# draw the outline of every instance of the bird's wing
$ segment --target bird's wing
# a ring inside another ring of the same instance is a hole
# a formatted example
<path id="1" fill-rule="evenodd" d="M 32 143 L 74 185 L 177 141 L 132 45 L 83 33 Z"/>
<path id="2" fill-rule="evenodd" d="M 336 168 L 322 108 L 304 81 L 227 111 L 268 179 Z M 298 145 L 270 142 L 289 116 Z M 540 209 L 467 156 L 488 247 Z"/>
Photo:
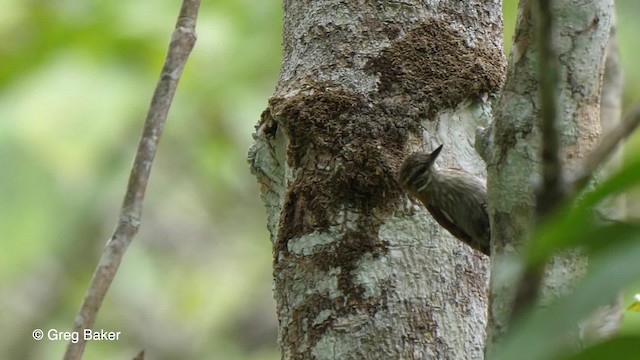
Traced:
<path id="1" fill-rule="evenodd" d="M 476 241 L 468 234 L 459 227 L 455 225 L 452 220 L 451 216 L 441 209 L 436 208 L 427 204 L 425 204 L 428 210 L 432 216 L 438 223 L 453 235 L 457 238 L 473 248 L 487 255 L 490 253 L 490 249 L 487 245 L 479 243 Z"/>

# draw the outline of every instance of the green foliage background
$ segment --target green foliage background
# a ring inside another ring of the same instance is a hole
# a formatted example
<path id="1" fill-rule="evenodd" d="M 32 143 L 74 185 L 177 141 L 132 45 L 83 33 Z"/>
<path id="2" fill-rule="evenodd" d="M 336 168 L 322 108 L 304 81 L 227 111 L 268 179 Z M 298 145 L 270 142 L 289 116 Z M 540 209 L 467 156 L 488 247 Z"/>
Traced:
<path id="1" fill-rule="evenodd" d="M 179 1 L 143 0 L 123 2 L 100 0 L 0 0 L 0 147 L 0 330 L 0 359 L 60 359 L 66 341 L 34 341 L 30 333 L 35 329 L 68 331 L 101 250 L 114 225 L 145 113 L 160 69 L 179 6 Z M 277 359 L 276 322 L 271 294 L 271 249 L 258 188 L 245 160 L 253 129 L 277 81 L 280 59 L 281 27 L 281 3 L 274 1 L 237 0 L 204 0 L 197 26 L 198 40 L 180 83 L 153 169 L 140 232 L 132 244 L 99 315 L 96 329 L 122 332 L 120 341 L 88 343 L 85 359 L 131 358 L 143 348 L 152 359 Z M 638 100 L 640 76 L 636 63 L 640 56 L 636 38 L 640 5 L 633 0 L 618 1 L 620 46 L 626 81 L 625 104 Z M 505 22 L 507 47 L 515 18 L 516 0 L 505 0 Z M 629 314 L 627 329 L 639 328 L 638 314 Z M 635 153 L 639 145 L 631 145 L 628 153 Z"/>

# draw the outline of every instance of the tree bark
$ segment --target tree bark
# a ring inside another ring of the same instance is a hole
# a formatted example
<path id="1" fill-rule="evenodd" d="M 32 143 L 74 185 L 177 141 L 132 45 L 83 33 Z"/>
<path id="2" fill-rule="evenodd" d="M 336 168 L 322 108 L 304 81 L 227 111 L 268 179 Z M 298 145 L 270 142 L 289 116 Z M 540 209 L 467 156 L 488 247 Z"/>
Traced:
<path id="1" fill-rule="evenodd" d="M 488 344 L 492 345 L 504 335 L 508 328 L 514 285 L 519 273 L 517 255 L 534 226 L 534 195 L 540 172 L 540 134 L 538 114 L 540 108 L 537 60 L 539 55 L 535 40 L 535 27 L 538 22 L 533 1 L 521 1 L 505 85 L 494 112 L 494 122 L 490 135 L 492 141 L 487 159 L 490 214 L 492 221 L 492 251 L 490 323 Z M 562 150 L 560 155 L 565 168 L 572 171 L 597 142 L 600 134 L 599 105 L 600 89 L 613 8 L 612 1 L 586 1 L 568 0 L 555 2 L 553 9 L 556 21 L 556 52 L 559 56 L 560 73 L 558 106 L 561 117 L 557 128 L 561 135 Z M 546 304 L 570 290 L 572 284 L 583 274 L 586 267 L 586 259 L 578 254 L 573 253 L 555 257 L 547 267 L 540 304 Z"/>
<path id="2" fill-rule="evenodd" d="M 441 166 L 461 168 L 481 176 L 485 167 L 472 148 L 476 124 L 487 125 L 492 109 L 486 99 L 500 89 L 503 73 L 501 1 L 427 1 L 421 0 L 348 2 L 337 0 L 308 1 L 284 0 L 283 61 L 279 82 L 256 128 L 255 141 L 249 151 L 249 161 L 261 187 L 273 246 L 274 288 L 279 324 L 279 340 L 283 359 L 358 359 L 362 358 L 417 359 L 481 359 L 483 354 L 488 286 L 487 258 L 451 237 L 415 202 L 409 202 L 396 183 L 396 171 L 408 153 L 423 145 L 427 151 L 444 142 Z"/>
<path id="3" fill-rule="evenodd" d="M 619 53 L 615 22 L 613 22 L 610 31 L 603 80 L 601 98 L 600 120 L 603 134 L 607 134 L 615 128 L 621 123 L 622 109 L 623 75 L 619 57 Z M 626 217 L 626 200 L 624 196 L 619 196 L 613 201 L 607 205 L 606 212 L 608 218 L 622 220 Z M 623 156 L 622 147 L 619 145 L 618 149 L 607 163 L 604 169 L 607 174 L 615 173 L 621 167 L 623 160 Z"/>

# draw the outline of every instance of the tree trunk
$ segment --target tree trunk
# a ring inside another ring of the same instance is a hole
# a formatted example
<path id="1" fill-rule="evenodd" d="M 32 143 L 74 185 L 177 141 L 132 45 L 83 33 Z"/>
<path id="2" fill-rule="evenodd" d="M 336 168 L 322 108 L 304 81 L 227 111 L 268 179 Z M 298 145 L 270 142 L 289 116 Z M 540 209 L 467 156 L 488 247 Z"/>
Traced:
<path id="1" fill-rule="evenodd" d="M 610 30 L 600 100 L 600 121 L 602 132 L 604 136 L 621 123 L 623 79 L 616 34 L 616 25 L 614 20 Z M 622 321 L 623 305 L 622 294 L 619 294 L 609 305 L 601 307 L 589 318 L 580 324 L 580 337 L 583 343 L 590 344 L 598 342 L 611 337 L 618 333 Z M 626 216 L 626 199 L 624 195 L 619 195 L 608 201 L 600 210 L 607 219 L 624 220 Z M 616 172 L 622 166 L 623 156 L 621 145 L 603 168 L 606 176 Z"/>
<path id="2" fill-rule="evenodd" d="M 364 358 L 413 359 L 482 359 L 487 307 L 488 259 L 456 240 L 437 225 L 418 202 L 409 202 L 396 183 L 396 173 L 405 156 L 423 144 L 427 151 L 444 142 L 440 166 L 461 168 L 481 176 L 485 166 L 473 149 L 473 135 L 477 124 L 487 125 L 491 110 L 486 99 L 499 89 L 503 75 L 501 1 L 398 1 L 284 0 L 283 59 L 279 83 L 256 129 L 255 141 L 249 152 L 250 165 L 260 184 L 273 245 L 274 291 L 279 322 L 279 340 L 283 359 L 360 359 Z"/>
<path id="3" fill-rule="evenodd" d="M 506 332 L 518 273 L 516 258 L 523 241 L 527 239 L 534 224 L 534 191 L 540 172 L 540 134 L 538 122 L 539 100 L 538 87 L 538 54 L 535 27 L 539 22 L 534 9 L 536 1 L 521 1 L 505 85 L 501 97 L 496 106 L 491 136 L 493 145 L 488 158 L 488 183 L 493 249 L 492 257 L 489 343 L 493 343 Z M 597 142 L 600 134 L 599 103 L 602 76 L 613 10 L 612 0 L 566 0 L 555 2 L 553 7 L 556 21 L 556 51 L 559 56 L 560 76 L 558 83 L 560 122 L 558 126 L 562 140 L 562 162 L 571 171 Z M 572 283 L 584 273 L 587 260 L 577 254 L 554 257 L 548 266 L 542 294 L 542 304 L 548 303 L 570 290 Z"/>

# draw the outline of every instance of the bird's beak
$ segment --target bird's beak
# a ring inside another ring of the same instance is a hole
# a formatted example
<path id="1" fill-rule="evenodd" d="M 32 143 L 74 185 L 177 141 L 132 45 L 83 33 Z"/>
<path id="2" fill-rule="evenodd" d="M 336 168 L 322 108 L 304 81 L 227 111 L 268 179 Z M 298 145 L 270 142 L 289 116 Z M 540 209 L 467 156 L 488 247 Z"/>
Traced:
<path id="1" fill-rule="evenodd" d="M 441 150 L 442 150 L 443 144 L 442 144 L 432 152 L 429 155 L 429 157 L 431 161 L 435 161 L 435 160 L 438 156 Z"/>

